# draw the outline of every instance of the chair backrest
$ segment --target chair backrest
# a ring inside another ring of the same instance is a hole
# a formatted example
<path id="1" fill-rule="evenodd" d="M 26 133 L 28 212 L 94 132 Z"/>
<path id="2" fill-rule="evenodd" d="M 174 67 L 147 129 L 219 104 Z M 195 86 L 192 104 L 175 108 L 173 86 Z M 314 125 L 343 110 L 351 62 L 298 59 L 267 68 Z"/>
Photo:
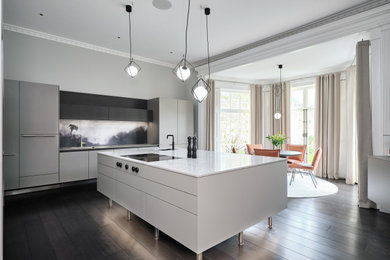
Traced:
<path id="1" fill-rule="evenodd" d="M 263 145 L 261 144 L 246 144 L 247 148 L 248 155 L 249 154 L 253 155 L 255 153 L 254 150 L 255 149 L 262 149 L 263 147 Z"/>
<path id="2" fill-rule="evenodd" d="M 232 147 L 232 153 L 237 153 L 237 149 L 234 147 Z"/>
<path id="3" fill-rule="evenodd" d="M 313 158 L 312 165 L 312 170 L 315 171 L 318 166 L 319 162 L 321 158 L 322 153 L 322 149 L 320 148 L 318 148 Z"/>
<path id="4" fill-rule="evenodd" d="M 301 153 L 301 155 L 295 156 L 289 156 L 286 158 L 290 159 L 297 160 L 301 162 L 305 161 L 304 160 L 305 152 L 306 151 L 307 145 L 297 145 L 287 144 L 287 150 L 292 151 L 302 152 Z"/>
<path id="5" fill-rule="evenodd" d="M 256 149 L 255 147 L 254 152 L 255 150 L 255 155 L 265 156 L 272 157 L 280 157 L 280 150 L 263 149 Z"/>

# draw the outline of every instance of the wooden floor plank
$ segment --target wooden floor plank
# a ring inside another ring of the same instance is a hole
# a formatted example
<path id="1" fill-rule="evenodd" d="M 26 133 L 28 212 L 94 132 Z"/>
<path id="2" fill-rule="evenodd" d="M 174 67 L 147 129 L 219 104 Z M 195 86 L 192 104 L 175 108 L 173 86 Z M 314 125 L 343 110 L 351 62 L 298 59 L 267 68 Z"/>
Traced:
<path id="1" fill-rule="evenodd" d="M 96 183 L 88 185 L 10 197 L 6 197 L 4 217 L 4 259 L 16 260 L 21 259 L 127 259 L 141 260 L 174 259 L 195 259 L 195 253 L 161 232 L 160 241 L 153 240 L 153 227 L 135 215 L 129 223 L 126 216 L 126 210 L 114 202 L 113 208 L 107 208 L 107 199 L 96 190 Z M 222 260 L 253 259 L 325 259 L 390 259 L 390 214 L 384 214 L 374 210 L 361 209 L 357 207 L 357 186 L 346 185 L 341 181 L 332 181 L 340 190 L 334 195 L 317 198 L 297 199 L 289 199 L 289 208 L 272 217 L 274 228 L 270 231 L 265 220 L 244 231 L 244 247 L 237 246 L 237 235 L 204 252 L 204 259 Z"/>

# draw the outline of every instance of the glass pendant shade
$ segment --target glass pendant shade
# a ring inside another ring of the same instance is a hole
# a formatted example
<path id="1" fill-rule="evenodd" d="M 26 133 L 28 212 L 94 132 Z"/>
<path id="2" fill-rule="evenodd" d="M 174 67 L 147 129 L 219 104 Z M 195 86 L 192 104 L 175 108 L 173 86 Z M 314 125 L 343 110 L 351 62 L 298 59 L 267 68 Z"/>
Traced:
<path id="1" fill-rule="evenodd" d="M 281 113 L 277 112 L 274 114 L 274 118 L 278 120 L 279 119 L 281 118 Z"/>
<path id="2" fill-rule="evenodd" d="M 133 78 L 137 76 L 138 73 L 141 69 L 139 65 L 135 62 L 132 59 L 129 64 L 125 67 L 125 71 Z"/>
<path id="3" fill-rule="evenodd" d="M 193 66 L 187 61 L 183 58 L 177 65 L 173 70 L 173 72 L 180 80 L 184 82 L 185 81 L 189 78 L 193 69 Z"/>
<path id="4" fill-rule="evenodd" d="M 192 89 L 192 93 L 195 99 L 200 103 L 207 98 L 209 91 L 210 93 L 210 88 L 206 82 L 203 78 L 200 78 L 195 84 Z"/>

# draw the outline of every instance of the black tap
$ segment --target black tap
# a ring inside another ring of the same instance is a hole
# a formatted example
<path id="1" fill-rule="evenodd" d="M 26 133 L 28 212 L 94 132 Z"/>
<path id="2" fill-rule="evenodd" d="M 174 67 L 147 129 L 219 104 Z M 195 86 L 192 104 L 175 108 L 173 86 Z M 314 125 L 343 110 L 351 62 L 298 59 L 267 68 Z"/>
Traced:
<path id="1" fill-rule="evenodd" d="M 191 158 L 192 156 L 192 149 L 191 145 L 192 137 L 190 136 L 187 137 L 188 142 L 187 151 L 187 158 Z"/>
<path id="2" fill-rule="evenodd" d="M 174 144 L 175 146 L 174 139 L 174 135 L 170 134 L 168 136 L 167 134 L 167 139 L 170 137 L 172 137 L 172 145 L 171 143 L 172 147 L 172 151 L 173 150 L 175 149 Z"/>

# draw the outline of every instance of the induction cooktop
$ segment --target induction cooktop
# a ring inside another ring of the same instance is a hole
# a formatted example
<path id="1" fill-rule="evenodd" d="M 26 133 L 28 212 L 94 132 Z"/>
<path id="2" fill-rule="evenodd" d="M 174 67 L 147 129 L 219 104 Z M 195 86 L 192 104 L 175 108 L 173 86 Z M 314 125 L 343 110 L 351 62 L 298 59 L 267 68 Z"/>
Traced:
<path id="1" fill-rule="evenodd" d="M 139 154 L 125 155 L 121 155 L 121 157 L 125 157 L 137 160 L 148 162 L 160 161 L 178 159 L 183 159 L 178 157 L 172 156 L 164 155 L 153 153 L 146 153 L 144 154 Z"/>

